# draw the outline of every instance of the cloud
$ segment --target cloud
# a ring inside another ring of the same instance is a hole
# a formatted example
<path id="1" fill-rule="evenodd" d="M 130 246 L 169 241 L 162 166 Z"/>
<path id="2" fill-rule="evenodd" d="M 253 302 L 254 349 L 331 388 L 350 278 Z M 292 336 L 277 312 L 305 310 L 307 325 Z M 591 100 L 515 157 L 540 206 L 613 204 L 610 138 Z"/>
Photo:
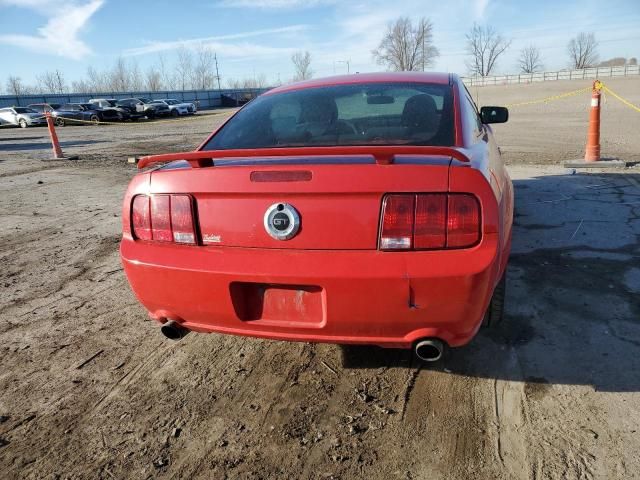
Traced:
<path id="1" fill-rule="evenodd" d="M 473 5 L 475 19 L 480 21 L 484 19 L 486 11 L 489 5 L 489 0 L 474 0 Z"/>
<path id="2" fill-rule="evenodd" d="M 44 26 L 37 29 L 39 35 L 9 34 L 0 34 L 0 43 L 6 44 L 40 53 L 46 53 L 76 60 L 80 60 L 92 52 L 88 45 L 78 38 L 93 15 L 103 4 L 105 0 L 93 0 L 80 4 L 74 1 L 20 0 L 0 0 L 0 6 L 12 6 L 31 9 L 44 16 L 48 17 L 48 21 Z"/>
<path id="3" fill-rule="evenodd" d="M 337 4 L 338 0 L 222 0 L 215 5 L 230 8 L 250 8 L 273 9 L 309 8 L 325 5 Z"/>
<path id="4" fill-rule="evenodd" d="M 268 29 L 264 29 L 240 33 L 217 36 L 205 37 L 183 40 L 150 42 L 143 46 L 125 50 L 122 55 L 129 56 L 133 56 L 159 52 L 176 49 L 181 47 L 194 48 L 204 44 L 220 50 L 230 48 L 245 52 L 252 51 L 261 51 L 267 53 L 275 48 L 257 45 L 253 47 L 248 46 L 252 44 L 237 44 L 233 45 L 218 43 L 225 40 L 236 40 L 268 35 L 299 33 L 309 27 L 306 25 L 292 25 L 290 26 Z"/>

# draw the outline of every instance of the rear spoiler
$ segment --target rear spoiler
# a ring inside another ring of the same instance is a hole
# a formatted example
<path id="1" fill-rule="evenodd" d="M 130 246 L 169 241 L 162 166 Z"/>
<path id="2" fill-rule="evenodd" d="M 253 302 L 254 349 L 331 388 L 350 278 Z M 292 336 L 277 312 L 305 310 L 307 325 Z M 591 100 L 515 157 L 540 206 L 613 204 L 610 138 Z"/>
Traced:
<path id="1" fill-rule="evenodd" d="M 166 163 L 178 160 L 185 160 L 194 168 L 210 167 L 215 165 L 215 159 L 228 158 L 281 157 L 318 156 L 372 156 L 377 164 L 384 165 L 393 164 L 395 155 L 427 155 L 448 156 L 465 163 L 471 162 L 469 156 L 461 149 L 454 147 L 393 145 L 395 146 L 346 146 L 304 147 L 270 148 L 200 151 L 164 154 L 141 157 L 137 165 L 141 169 L 155 164 Z"/>

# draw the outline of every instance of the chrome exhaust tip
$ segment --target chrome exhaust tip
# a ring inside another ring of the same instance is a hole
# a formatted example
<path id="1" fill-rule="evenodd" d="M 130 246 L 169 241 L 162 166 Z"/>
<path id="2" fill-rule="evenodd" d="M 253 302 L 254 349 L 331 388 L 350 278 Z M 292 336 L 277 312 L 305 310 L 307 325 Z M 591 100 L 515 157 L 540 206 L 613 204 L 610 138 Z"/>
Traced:
<path id="1" fill-rule="evenodd" d="M 185 337 L 190 331 L 186 328 L 185 328 L 177 322 L 173 320 L 169 320 L 161 326 L 161 331 L 164 336 L 169 339 L 177 341 Z"/>
<path id="2" fill-rule="evenodd" d="M 442 359 L 446 348 L 444 343 L 438 339 L 425 339 L 417 342 L 414 348 L 415 355 L 421 360 L 425 362 L 436 362 Z"/>

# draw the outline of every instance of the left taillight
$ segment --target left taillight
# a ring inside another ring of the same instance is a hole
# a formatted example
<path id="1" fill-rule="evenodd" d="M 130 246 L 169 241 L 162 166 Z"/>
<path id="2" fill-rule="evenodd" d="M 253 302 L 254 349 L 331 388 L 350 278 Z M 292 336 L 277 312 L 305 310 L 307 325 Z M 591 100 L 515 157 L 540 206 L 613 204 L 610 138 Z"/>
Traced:
<path id="1" fill-rule="evenodd" d="M 138 195 L 133 198 L 131 215 L 132 231 L 135 238 L 139 240 L 151 240 L 161 242 L 170 242 L 195 245 L 197 241 L 194 217 L 193 200 L 189 195 L 179 194 L 169 195 Z"/>

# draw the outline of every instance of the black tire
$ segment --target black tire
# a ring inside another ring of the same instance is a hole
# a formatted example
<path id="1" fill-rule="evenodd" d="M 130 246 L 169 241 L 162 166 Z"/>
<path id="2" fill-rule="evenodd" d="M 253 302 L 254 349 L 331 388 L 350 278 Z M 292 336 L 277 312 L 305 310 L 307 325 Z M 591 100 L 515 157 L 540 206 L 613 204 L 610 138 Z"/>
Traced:
<path id="1" fill-rule="evenodd" d="M 55 122 L 56 126 L 64 127 L 65 125 L 66 124 L 64 119 L 59 117 L 55 119 Z"/>
<path id="2" fill-rule="evenodd" d="M 155 112 L 151 111 L 147 113 L 146 116 L 148 120 L 152 120 L 156 117 Z"/>
<path id="3" fill-rule="evenodd" d="M 506 269 L 502 277 L 495 288 L 490 303 L 483 320 L 483 326 L 487 328 L 495 328 L 503 321 L 506 290 Z"/>
<path id="4" fill-rule="evenodd" d="M 22 119 L 20 119 L 18 123 L 21 128 L 27 128 L 28 124 L 27 124 L 26 120 Z"/>
<path id="5" fill-rule="evenodd" d="M 171 110 L 171 116 L 176 117 L 180 116 L 179 115 L 179 111 L 178 113 L 177 109 L 173 109 L 175 110 Z"/>
<path id="6" fill-rule="evenodd" d="M 90 123 L 91 121 L 94 125 L 98 125 L 100 121 L 99 117 L 96 115 L 92 115 L 90 118 Z"/>

